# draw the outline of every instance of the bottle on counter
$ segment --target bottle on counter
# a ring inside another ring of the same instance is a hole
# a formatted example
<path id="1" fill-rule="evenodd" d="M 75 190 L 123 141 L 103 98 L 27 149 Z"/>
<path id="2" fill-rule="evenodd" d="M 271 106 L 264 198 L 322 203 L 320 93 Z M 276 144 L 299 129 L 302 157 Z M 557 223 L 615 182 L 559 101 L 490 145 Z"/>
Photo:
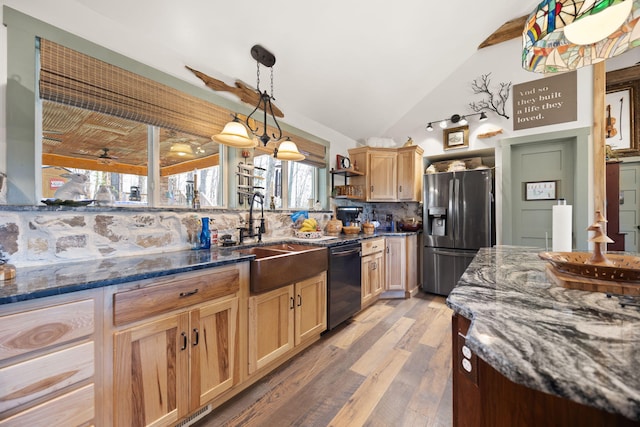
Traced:
<path id="1" fill-rule="evenodd" d="M 209 226 L 209 217 L 204 217 L 201 219 L 202 223 L 202 227 L 200 235 L 200 249 L 209 249 L 211 245 L 211 236 Z"/>
<path id="2" fill-rule="evenodd" d="M 210 237 L 211 245 L 214 246 L 214 247 L 218 245 L 218 230 L 215 224 L 215 220 L 211 218 L 211 224 L 210 231 L 211 239 Z"/>

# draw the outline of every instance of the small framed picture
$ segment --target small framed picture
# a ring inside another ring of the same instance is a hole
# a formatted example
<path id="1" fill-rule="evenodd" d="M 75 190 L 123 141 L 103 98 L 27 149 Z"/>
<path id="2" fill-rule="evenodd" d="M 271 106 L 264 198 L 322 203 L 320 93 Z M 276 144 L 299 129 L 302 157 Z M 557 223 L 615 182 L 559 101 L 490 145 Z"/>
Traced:
<path id="1" fill-rule="evenodd" d="M 541 200 L 557 200 L 557 187 L 558 181 L 538 181 L 536 182 L 524 182 L 525 186 L 524 191 L 526 201 Z"/>
<path id="2" fill-rule="evenodd" d="M 634 116 L 634 107 L 633 103 L 634 97 L 633 90 L 633 86 L 626 86 L 606 93 L 605 104 L 606 121 L 605 122 L 605 134 L 606 144 L 611 146 L 612 150 L 632 151 L 638 148 L 635 141 Z"/>
<path id="3" fill-rule="evenodd" d="M 443 146 L 444 150 L 463 148 L 467 148 L 469 144 L 469 130 L 468 126 L 455 127 L 457 128 L 445 129 L 443 132 Z"/>

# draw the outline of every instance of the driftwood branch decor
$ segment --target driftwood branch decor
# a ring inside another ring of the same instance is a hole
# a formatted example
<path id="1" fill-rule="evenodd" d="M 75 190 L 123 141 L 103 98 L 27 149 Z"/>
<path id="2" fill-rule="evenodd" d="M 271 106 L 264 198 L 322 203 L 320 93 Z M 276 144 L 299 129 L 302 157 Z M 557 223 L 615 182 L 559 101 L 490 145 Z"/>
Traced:
<path id="1" fill-rule="evenodd" d="M 510 118 L 506 113 L 506 103 L 509 97 L 510 91 L 512 85 L 511 81 L 507 83 L 501 82 L 498 91 L 495 93 L 490 89 L 491 81 L 490 77 L 491 73 L 482 75 L 480 78 L 474 80 L 471 85 L 474 94 L 485 94 L 489 97 L 477 102 L 473 102 L 469 104 L 470 108 L 475 112 L 480 112 L 487 109 L 494 111 L 495 113 L 508 119 Z"/>
<path id="2" fill-rule="evenodd" d="M 260 94 L 254 89 L 237 79 L 234 86 L 230 86 L 223 82 L 207 75 L 197 70 L 193 69 L 188 66 L 184 66 L 204 82 L 206 86 L 215 91 L 221 91 L 230 92 L 239 97 L 240 100 L 255 107 L 258 103 L 260 99 Z M 276 117 L 284 117 L 282 111 L 272 104 L 273 112 Z"/>

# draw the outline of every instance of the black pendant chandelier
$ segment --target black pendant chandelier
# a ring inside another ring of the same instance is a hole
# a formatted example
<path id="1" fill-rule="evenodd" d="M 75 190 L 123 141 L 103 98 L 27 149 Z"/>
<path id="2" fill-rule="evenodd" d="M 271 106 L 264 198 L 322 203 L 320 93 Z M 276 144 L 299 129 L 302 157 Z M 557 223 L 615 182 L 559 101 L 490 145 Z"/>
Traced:
<path id="1" fill-rule="evenodd" d="M 236 148 L 251 148 L 257 145 L 255 139 L 249 136 L 249 132 L 259 140 L 265 146 L 271 141 L 280 141 L 283 137 L 283 132 L 277 120 L 272 103 L 275 99 L 273 95 L 273 66 L 276 61 L 275 56 L 261 45 L 254 45 L 251 49 L 251 56 L 256 60 L 257 72 L 257 81 L 256 90 L 259 95 L 258 103 L 242 124 L 237 115 L 226 125 L 220 134 L 212 136 L 213 141 Z M 288 137 L 274 149 L 274 157 L 283 160 L 299 161 L 305 158 L 299 151 L 295 143 Z M 266 90 L 260 91 L 260 65 L 270 68 L 270 93 Z M 267 125 L 269 114 L 274 122 L 277 132 L 269 134 Z M 262 128 L 260 133 L 259 121 L 254 118 L 258 110 L 262 110 L 263 114 Z"/>

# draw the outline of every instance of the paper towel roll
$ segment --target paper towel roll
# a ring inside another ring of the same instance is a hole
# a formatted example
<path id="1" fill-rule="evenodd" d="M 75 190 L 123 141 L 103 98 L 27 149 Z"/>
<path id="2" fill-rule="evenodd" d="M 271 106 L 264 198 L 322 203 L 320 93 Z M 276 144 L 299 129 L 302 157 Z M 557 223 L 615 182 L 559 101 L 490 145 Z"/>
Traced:
<path id="1" fill-rule="evenodd" d="M 554 205 L 552 208 L 552 250 L 555 252 L 568 252 L 572 251 L 572 205 Z"/>

